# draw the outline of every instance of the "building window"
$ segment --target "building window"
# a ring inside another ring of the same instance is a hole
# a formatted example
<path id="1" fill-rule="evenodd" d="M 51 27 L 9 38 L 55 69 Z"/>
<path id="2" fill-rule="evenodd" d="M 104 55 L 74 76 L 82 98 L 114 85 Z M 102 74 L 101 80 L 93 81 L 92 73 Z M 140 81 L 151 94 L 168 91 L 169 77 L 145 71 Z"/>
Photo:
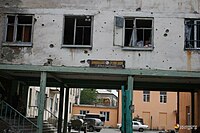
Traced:
<path id="1" fill-rule="evenodd" d="M 92 24 L 92 17 L 90 16 L 66 16 L 65 19 L 64 28 L 64 32 L 63 47 L 89 47 L 91 46 L 91 42 Z"/>
<path id="2" fill-rule="evenodd" d="M 143 91 L 143 101 L 146 102 L 150 102 L 150 91 Z"/>
<path id="3" fill-rule="evenodd" d="M 167 92 L 165 91 L 161 91 L 160 94 L 160 103 L 167 103 Z"/>
<path id="4" fill-rule="evenodd" d="M 190 119 L 190 106 L 186 106 L 186 125 L 190 125 L 191 124 Z"/>
<path id="5" fill-rule="evenodd" d="M 54 109 L 56 113 L 58 110 L 58 106 L 59 102 L 58 104 L 58 99 L 56 95 L 55 104 L 55 109 Z"/>
<path id="6" fill-rule="evenodd" d="M 73 112 L 72 111 L 72 103 L 70 101 L 69 109 L 69 113 Z"/>
<path id="7" fill-rule="evenodd" d="M 36 91 L 35 96 L 35 106 L 38 106 L 39 98 L 39 91 Z"/>
<path id="8" fill-rule="evenodd" d="M 115 17 L 115 30 L 114 41 L 114 45 L 119 45 L 124 47 L 124 49 L 129 48 L 127 49 L 144 50 L 152 50 L 153 46 L 153 19 L 151 18 L 133 18 L 129 17 L 125 18 L 121 17 Z"/>
<path id="9" fill-rule="evenodd" d="M 80 110 L 80 114 L 86 114 L 90 112 L 87 110 Z"/>
<path id="10" fill-rule="evenodd" d="M 105 116 L 105 121 L 109 121 L 109 118 L 110 112 L 106 112 L 100 111 L 100 115 L 101 114 Z"/>
<path id="11" fill-rule="evenodd" d="M 7 15 L 7 20 L 6 18 L 7 25 L 5 38 L 5 42 L 8 43 L 10 43 L 6 45 L 28 46 L 31 46 L 32 39 L 33 25 L 33 16 L 31 15 Z M 16 44 L 13 44 L 14 43 Z"/>
<path id="12" fill-rule="evenodd" d="M 200 49 L 200 20 L 188 19 L 186 19 L 185 22 L 185 49 Z"/>

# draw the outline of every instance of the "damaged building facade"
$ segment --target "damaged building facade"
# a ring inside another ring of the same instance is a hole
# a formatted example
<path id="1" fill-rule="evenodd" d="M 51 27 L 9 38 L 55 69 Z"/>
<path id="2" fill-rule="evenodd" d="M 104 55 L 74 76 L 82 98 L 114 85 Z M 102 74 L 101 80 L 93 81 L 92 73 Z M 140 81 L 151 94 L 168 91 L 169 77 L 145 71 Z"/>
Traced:
<path id="1" fill-rule="evenodd" d="M 38 85 L 43 89 L 47 86 L 55 85 L 53 79 L 66 87 L 101 87 L 120 89 L 120 85 L 127 84 L 124 91 L 127 96 L 126 90 L 140 88 L 146 87 L 147 89 L 166 90 L 179 92 L 190 92 L 195 93 L 195 100 L 190 100 L 197 105 L 190 108 L 193 113 L 191 120 L 191 125 L 196 125 L 200 126 L 200 103 L 198 102 L 200 98 L 200 31 L 200 4 L 199 0 L 170 0 L 166 1 L 160 0 L 78 0 L 62 0 L 57 1 L 53 0 L 0 0 L 0 55 L 1 84 L 2 92 L 5 92 L 7 99 L 11 101 L 15 93 L 9 88 L 15 88 L 23 86 L 23 93 L 27 94 L 26 89 L 29 85 Z M 41 104 L 38 119 L 38 124 L 41 124 L 43 107 Z M 127 110 L 131 112 L 128 106 L 132 100 L 130 95 L 130 101 L 124 101 Z M 123 113 L 122 118 L 127 118 L 126 120 L 130 122 L 128 115 Z M 44 92 L 42 89 L 41 94 L 41 102 L 43 102 Z M 129 132 L 128 128 L 122 128 L 122 131 Z M 122 125 L 126 125 L 126 121 L 122 119 Z M 38 132 L 41 132 L 42 128 L 40 125 Z M 89 80 L 95 80 L 95 83 L 88 81 Z M 80 83 L 74 80 L 82 80 Z M 131 129 L 131 123 L 127 126 Z M 160 86 L 155 86 L 158 82 Z M 180 121 L 183 119 L 179 116 Z M 13 79 L 15 84 L 13 86 Z M 98 81 L 105 81 L 100 83 Z M 108 81 L 109 84 L 105 85 Z M 194 112 L 197 112 L 194 116 Z"/>

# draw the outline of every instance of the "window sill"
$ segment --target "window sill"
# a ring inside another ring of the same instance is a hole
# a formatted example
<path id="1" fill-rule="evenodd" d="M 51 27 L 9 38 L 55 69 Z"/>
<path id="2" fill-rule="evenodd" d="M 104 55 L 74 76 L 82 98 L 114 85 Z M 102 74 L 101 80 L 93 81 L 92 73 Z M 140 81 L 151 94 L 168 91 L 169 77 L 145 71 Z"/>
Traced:
<path id="1" fill-rule="evenodd" d="M 153 47 L 123 47 L 122 50 L 129 51 L 153 51 Z"/>
<path id="2" fill-rule="evenodd" d="M 200 48 L 184 48 L 184 50 L 200 50 Z"/>
<path id="3" fill-rule="evenodd" d="M 19 43 L 9 42 L 6 42 L 2 43 L 2 46 L 10 46 L 13 47 L 11 46 L 24 47 L 31 47 L 32 45 L 32 43 Z"/>
<path id="4" fill-rule="evenodd" d="M 92 48 L 92 46 L 90 45 L 64 45 L 66 44 L 62 45 L 62 48 Z"/>

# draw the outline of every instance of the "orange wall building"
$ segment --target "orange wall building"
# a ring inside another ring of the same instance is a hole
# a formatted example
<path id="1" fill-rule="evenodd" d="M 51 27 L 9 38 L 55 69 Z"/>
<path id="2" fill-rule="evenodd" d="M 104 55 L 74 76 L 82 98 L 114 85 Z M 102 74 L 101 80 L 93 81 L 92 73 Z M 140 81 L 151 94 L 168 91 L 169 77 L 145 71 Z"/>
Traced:
<path id="1" fill-rule="evenodd" d="M 107 127 L 116 127 L 118 118 L 118 108 L 116 107 L 111 107 L 107 106 L 109 107 L 104 106 L 106 107 L 101 106 L 85 105 L 78 105 L 74 104 L 73 107 L 73 111 L 72 109 L 73 114 L 81 114 L 81 112 L 85 112 L 84 111 L 88 113 L 96 113 L 101 114 L 99 113 L 104 113 L 105 116 L 106 114 L 106 118 L 105 125 Z"/>
<path id="2" fill-rule="evenodd" d="M 148 93 L 144 93 L 144 91 L 134 91 L 133 96 L 133 101 L 135 108 L 135 112 L 133 113 L 133 117 L 137 117 L 138 116 L 144 119 L 144 123 L 150 125 L 148 126 L 152 129 L 174 129 L 174 125 L 176 124 L 176 120 L 177 102 L 177 93 L 175 92 L 166 92 L 166 97 L 162 96 L 161 97 L 161 92 L 157 91 L 150 91 L 148 96 L 147 97 Z M 75 114 L 80 114 L 82 110 L 83 111 L 91 113 L 109 112 L 109 121 L 105 121 L 105 126 L 110 127 L 117 127 L 117 123 L 121 123 L 122 114 L 121 110 L 122 112 L 121 104 L 122 106 L 121 97 L 121 91 L 119 91 L 118 100 L 119 98 L 118 104 L 119 102 L 118 107 L 107 107 L 99 106 L 79 105 L 73 105 L 73 109 L 72 113 Z M 160 99 L 162 99 L 162 102 L 160 102 Z M 166 101 L 166 103 L 163 102 Z"/>
<path id="3" fill-rule="evenodd" d="M 163 94 L 162 92 L 158 91 L 134 91 L 133 94 L 133 103 L 135 108 L 134 110 L 133 117 L 138 117 L 143 118 L 145 124 L 146 124 L 152 129 L 174 129 L 174 126 L 176 123 L 177 100 L 177 93 L 175 92 L 167 92 Z M 121 102 L 119 102 L 119 116 L 117 117 L 121 118 Z M 121 99 L 121 91 L 119 94 L 119 98 Z M 121 119 L 119 119 L 118 123 L 121 123 Z"/>

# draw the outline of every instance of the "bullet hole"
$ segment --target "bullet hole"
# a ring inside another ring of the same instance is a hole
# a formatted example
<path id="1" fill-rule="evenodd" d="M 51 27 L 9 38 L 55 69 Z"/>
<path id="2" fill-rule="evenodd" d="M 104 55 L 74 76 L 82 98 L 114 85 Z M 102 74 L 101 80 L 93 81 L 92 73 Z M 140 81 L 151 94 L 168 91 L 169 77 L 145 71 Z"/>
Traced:
<path id="1" fill-rule="evenodd" d="M 86 50 L 84 50 L 84 54 L 87 54 L 89 52 Z"/>
<path id="2" fill-rule="evenodd" d="M 36 20 L 38 19 L 34 18 L 34 22 L 38 21 Z"/>
<path id="3" fill-rule="evenodd" d="M 90 56 L 90 54 L 87 55 Z"/>
<path id="4" fill-rule="evenodd" d="M 48 56 L 51 57 L 51 55 Z"/>
<path id="5" fill-rule="evenodd" d="M 156 31 L 158 30 L 157 28 Z"/>
<path id="6" fill-rule="evenodd" d="M 165 29 L 167 30 L 164 32 L 168 33 L 169 31 L 169 29 Z"/>
<path id="7" fill-rule="evenodd" d="M 45 65 L 43 66 L 48 66 L 52 65 L 52 61 L 54 60 L 50 59 L 47 59 L 47 62 L 43 64 Z"/>
<path id="8" fill-rule="evenodd" d="M 114 50 L 111 51 L 114 52 Z"/>
<path id="9" fill-rule="evenodd" d="M 164 61 L 165 60 L 161 61 L 164 62 Z"/>
<path id="10" fill-rule="evenodd" d="M 85 63 L 86 61 L 85 60 L 81 60 L 80 63 Z"/>
<path id="11" fill-rule="evenodd" d="M 153 14 L 153 12 L 150 13 Z"/>
<path id="12" fill-rule="evenodd" d="M 138 52 L 138 56 L 141 56 L 140 52 L 139 54 Z"/>
<path id="13" fill-rule="evenodd" d="M 112 11 L 115 12 L 117 11 Z"/>
<path id="14" fill-rule="evenodd" d="M 87 10 L 89 9 L 84 9 Z"/>
<path id="15" fill-rule="evenodd" d="M 102 26 L 101 28 L 103 28 Z"/>
<path id="16" fill-rule="evenodd" d="M 149 67 L 147 64 L 146 67 Z"/>
<path id="17" fill-rule="evenodd" d="M 9 3 L 5 3 L 5 6 L 9 6 Z"/>
<path id="18" fill-rule="evenodd" d="M 170 24 L 171 26 L 171 23 Z"/>
<path id="19" fill-rule="evenodd" d="M 172 67 L 169 67 L 169 69 L 172 69 Z"/>
<path id="20" fill-rule="evenodd" d="M 130 57 L 130 55 L 127 56 Z"/>
<path id="21" fill-rule="evenodd" d="M 41 25 L 44 26 L 44 24 Z"/>
<path id="22" fill-rule="evenodd" d="M 49 47 L 52 48 L 55 46 L 52 44 L 50 44 Z"/>
<path id="23" fill-rule="evenodd" d="M 106 24 L 106 22 L 103 23 Z"/>
<path id="24" fill-rule="evenodd" d="M 52 21 L 55 22 L 55 20 Z"/>
<path id="25" fill-rule="evenodd" d="M 141 8 L 140 7 L 135 10 L 137 11 L 141 11 Z"/>
<path id="26" fill-rule="evenodd" d="M 175 43 L 174 43 L 175 45 L 177 44 Z"/>
<path id="27" fill-rule="evenodd" d="M 179 39 L 181 37 L 179 34 Z"/>
<path id="28" fill-rule="evenodd" d="M 165 32 L 164 37 L 167 37 L 167 33 L 166 34 Z"/>

